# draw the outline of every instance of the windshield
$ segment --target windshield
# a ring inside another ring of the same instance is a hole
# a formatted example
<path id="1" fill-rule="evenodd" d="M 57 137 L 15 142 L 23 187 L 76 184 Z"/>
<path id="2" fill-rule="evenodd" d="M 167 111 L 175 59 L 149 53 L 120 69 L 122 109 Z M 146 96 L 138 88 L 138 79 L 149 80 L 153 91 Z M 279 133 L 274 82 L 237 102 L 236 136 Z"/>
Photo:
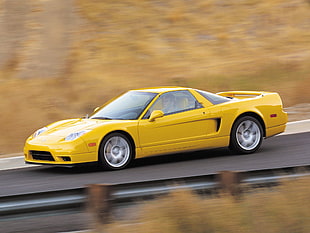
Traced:
<path id="1" fill-rule="evenodd" d="M 97 111 L 89 118 L 94 119 L 104 119 L 133 120 L 137 119 L 143 111 L 157 94 L 155 93 L 135 91 L 129 91 L 114 100 Z"/>

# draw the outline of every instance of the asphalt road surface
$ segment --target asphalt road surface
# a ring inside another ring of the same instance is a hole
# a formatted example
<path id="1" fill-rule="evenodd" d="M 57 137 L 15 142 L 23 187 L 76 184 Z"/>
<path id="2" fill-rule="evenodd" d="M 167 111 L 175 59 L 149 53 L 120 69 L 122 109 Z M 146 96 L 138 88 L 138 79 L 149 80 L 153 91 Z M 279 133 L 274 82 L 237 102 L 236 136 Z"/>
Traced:
<path id="1" fill-rule="evenodd" d="M 69 169 L 41 166 L 0 171 L 0 196 L 28 193 L 43 191 L 75 188 L 82 187 L 94 183 L 122 183 L 147 180 L 154 180 L 177 177 L 211 174 L 223 170 L 247 171 L 252 170 L 310 165 L 310 132 L 303 133 L 279 136 L 265 140 L 260 150 L 256 153 L 249 155 L 233 155 L 226 149 L 209 150 L 193 153 L 176 154 L 172 155 L 147 158 L 137 160 L 127 169 L 119 171 L 103 171 L 94 167 L 89 168 Z M 21 218 L 6 220 L 0 218 L 0 232 L 5 233 L 9 233 L 13 232 L 50 233 L 89 229 L 93 226 L 92 220 L 88 215 L 86 211 L 79 213 L 63 213 L 62 215 L 38 216 L 34 218 Z"/>
<path id="2" fill-rule="evenodd" d="M 155 180 L 169 178 L 209 174 L 224 170 L 244 171 L 297 166 L 310 165 L 310 132 L 280 136 L 275 137 L 264 140 L 261 148 L 258 152 L 248 155 L 232 155 L 229 150 L 225 149 L 208 150 L 199 152 L 161 156 L 139 159 L 135 160 L 129 168 L 118 171 L 104 171 L 95 167 L 72 169 L 41 166 L 35 167 L 0 171 L 0 196 L 55 190 L 83 187 L 89 184 L 98 183 L 124 183 L 148 180 Z"/>

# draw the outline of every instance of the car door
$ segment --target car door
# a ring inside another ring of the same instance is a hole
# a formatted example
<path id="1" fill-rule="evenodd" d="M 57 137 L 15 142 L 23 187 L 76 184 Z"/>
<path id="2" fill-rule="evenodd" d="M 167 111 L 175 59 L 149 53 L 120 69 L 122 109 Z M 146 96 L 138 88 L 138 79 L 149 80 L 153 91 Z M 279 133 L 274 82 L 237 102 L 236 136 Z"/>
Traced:
<path id="1" fill-rule="evenodd" d="M 181 90 L 179 91 L 175 91 L 162 94 L 149 109 L 148 113 L 139 122 L 138 128 L 139 136 L 140 146 L 144 155 L 162 154 L 166 153 L 190 150 L 195 148 L 199 148 L 201 142 L 206 136 L 208 128 L 205 121 L 207 120 L 206 114 L 206 110 L 188 90 Z M 162 117 L 156 118 L 153 122 L 148 119 L 151 113 L 156 110 L 161 110 L 164 114 Z"/>

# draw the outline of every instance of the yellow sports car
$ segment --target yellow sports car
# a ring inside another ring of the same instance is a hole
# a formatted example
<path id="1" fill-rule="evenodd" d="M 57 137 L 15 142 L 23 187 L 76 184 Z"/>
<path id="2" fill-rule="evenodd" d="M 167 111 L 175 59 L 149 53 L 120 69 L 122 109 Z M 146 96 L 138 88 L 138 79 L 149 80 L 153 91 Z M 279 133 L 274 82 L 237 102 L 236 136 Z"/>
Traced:
<path id="1" fill-rule="evenodd" d="M 228 147 L 236 153 L 245 154 L 252 153 L 258 150 L 261 145 L 262 139 L 284 132 L 287 121 L 287 114 L 283 111 L 281 98 L 277 93 L 269 92 L 241 91 L 222 92 L 215 94 L 197 89 L 178 87 L 160 87 L 144 89 L 131 90 L 108 102 L 101 107 L 96 109 L 89 117 L 78 119 L 73 119 L 58 121 L 38 130 L 26 140 L 24 149 L 25 163 L 70 166 L 88 163 L 98 163 L 105 168 L 114 169 L 120 169 L 125 167 L 134 159 L 154 155 L 159 155 L 189 151 L 196 151 L 211 148 Z"/>

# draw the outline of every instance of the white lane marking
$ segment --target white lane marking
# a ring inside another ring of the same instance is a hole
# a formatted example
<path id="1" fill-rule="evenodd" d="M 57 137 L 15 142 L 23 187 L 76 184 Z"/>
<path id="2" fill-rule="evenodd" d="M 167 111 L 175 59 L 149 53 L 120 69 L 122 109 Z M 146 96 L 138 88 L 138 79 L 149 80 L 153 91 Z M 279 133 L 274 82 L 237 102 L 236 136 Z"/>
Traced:
<path id="1" fill-rule="evenodd" d="M 22 168 L 34 166 L 41 166 L 39 165 L 35 165 L 25 164 L 24 160 L 24 156 L 15 156 L 17 157 L 12 157 L 4 158 L 0 159 L 0 170 L 7 170 L 19 168 Z"/>
<path id="2" fill-rule="evenodd" d="M 306 123 L 310 122 L 310 119 L 308 119 L 304 120 L 296 121 L 292 122 L 288 122 L 287 125 L 290 125 L 302 123 Z"/>
<path id="3" fill-rule="evenodd" d="M 283 135 L 295 134 L 299 133 L 310 132 L 310 119 L 306 119 L 308 120 L 304 120 L 292 122 L 288 122 L 286 128 L 285 132 L 280 134 L 280 136 Z"/>
<path id="4" fill-rule="evenodd" d="M 24 156 L 17 156 L 13 157 L 9 157 L 0 159 L 0 163 L 1 161 L 1 160 L 5 159 L 6 160 L 14 160 L 18 158 L 24 158 Z M 10 156 L 12 155 L 7 155 Z"/>

